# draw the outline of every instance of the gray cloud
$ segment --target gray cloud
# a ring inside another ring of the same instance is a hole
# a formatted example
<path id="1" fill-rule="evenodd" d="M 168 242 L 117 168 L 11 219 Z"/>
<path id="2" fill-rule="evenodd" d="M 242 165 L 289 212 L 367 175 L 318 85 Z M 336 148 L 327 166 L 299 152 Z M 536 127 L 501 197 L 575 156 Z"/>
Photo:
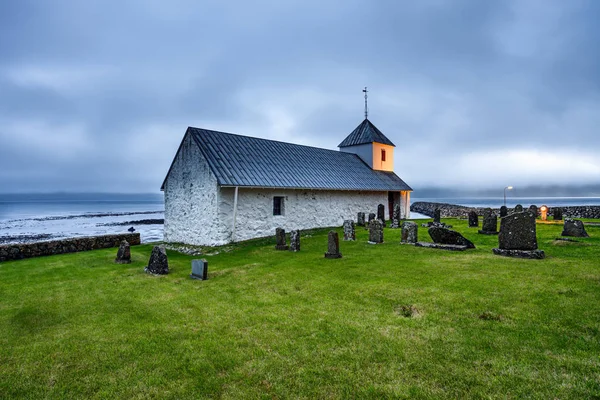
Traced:
<path id="1" fill-rule="evenodd" d="M 552 1 L 518 0 L 502 2 L 460 1 L 380 1 L 367 4 L 362 1 L 221 2 L 215 1 L 98 1 L 82 2 L 59 0 L 50 3 L 31 0 L 0 3 L 0 192 L 41 190 L 154 191 L 159 187 L 186 127 L 191 125 L 329 148 L 334 148 L 362 119 L 362 85 L 370 86 L 370 119 L 397 144 L 396 171 L 413 186 L 494 186 L 510 184 L 566 183 L 592 184 L 600 182 L 600 139 L 596 132 L 600 122 L 600 29 L 595 25 L 600 6 L 596 1 Z"/>

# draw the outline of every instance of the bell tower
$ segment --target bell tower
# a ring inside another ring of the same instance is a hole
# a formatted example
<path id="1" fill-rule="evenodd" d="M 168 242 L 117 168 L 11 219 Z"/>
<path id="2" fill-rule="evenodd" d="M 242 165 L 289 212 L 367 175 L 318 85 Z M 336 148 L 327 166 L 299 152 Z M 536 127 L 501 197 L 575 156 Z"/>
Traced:
<path id="1" fill-rule="evenodd" d="M 394 172 L 394 145 L 375 125 L 365 118 L 363 122 L 346 137 L 338 146 L 340 151 L 356 154 L 374 170 Z"/>

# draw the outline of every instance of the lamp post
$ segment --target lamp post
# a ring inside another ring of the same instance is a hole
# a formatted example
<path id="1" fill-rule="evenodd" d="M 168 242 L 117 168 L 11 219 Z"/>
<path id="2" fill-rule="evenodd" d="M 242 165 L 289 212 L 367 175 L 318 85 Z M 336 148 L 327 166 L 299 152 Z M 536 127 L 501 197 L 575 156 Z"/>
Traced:
<path id="1" fill-rule="evenodd" d="M 504 188 L 504 206 L 506 206 L 506 190 L 512 190 L 513 188 L 512 186 L 508 186 Z"/>

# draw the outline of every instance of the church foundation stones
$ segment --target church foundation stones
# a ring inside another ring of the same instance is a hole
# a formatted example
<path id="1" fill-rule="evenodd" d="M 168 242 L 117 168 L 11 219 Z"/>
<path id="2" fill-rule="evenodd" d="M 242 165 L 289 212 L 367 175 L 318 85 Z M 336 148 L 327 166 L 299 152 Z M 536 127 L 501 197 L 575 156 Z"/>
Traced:
<path id="1" fill-rule="evenodd" d="M 497 225 L 497 216 L 493 212 L 491 208 L 486 208 L 483 212 L 483 216 L 482 229 L 478 231 L 481 234 L 494 235 L 498 234 Z"/>
<path id="2" fill-rule="evenodd" d="M 406 221 L 402 223 L 401 239 L 401 243 L 412 244 L 416 243 L 418 239 L 418 225 L 414 222 L 410 221 Z"/>
<path id="3" fill-rule="evenodd" d="M 383 226 L 380 220 L 374 219 L 369 224 L 369 243 L 373 244 L 382 243 L 383 243 Z"/>
<path id="4" fill-rule="evenodd" d="M 478 227 L 479 225 L 479 219 L 478 215 L 476 211 L 470 211 L 468 214 L 468 226 L 471 227 Z"/>
<path id="5" fill-rule="evenodd" d="M 538 249 L 536 233 L 536 219 L 534 214 L 530 211 L 524 211 L 526 212 L 514 213 L 502 219 L 499 236 L 499 248 L 493 249 L 493 253 L 497 255 L 522 258 L 541 259 L 545 257 L 544 251 Z"/>
<path id="6" fill-rule="evenodd" d="M 563 230 L 560 236 L 581 237 L 589 237 L 589 236 L 585 229 L 584 225 L 582 221 L 569 218 L 564 218 L 564 225 Z"/>
<path id="7" fill-rule="evenodd" d="M 295 252 L 301 251 L 300 250 L 300 230 L 292 230 L 290 233 L 290 243 L 289 250 Z"/>
<path id="8" fill-rule="evenodd" d="M 327 251 L 324 256 L 327 258 L 331 259 L 342 258 L 342 254 L 340 253 L 339 244 L 339 240 L 338 233 L 334 231 L 330 231 L 328 235 L 328 247 Z"/>
<path id="9" fill-rule="evenodd" d="M 286 241 L 286 234 L 284 229 L 282 228 L 276 228 L 276 244 L 275 249 L 278 250 L 288 250 L 289 247 L 287 246 Z"/>
<path id="10" fill-rule="evenodd" d="M 165 247 L 162 245 L 158 246 L 154 246 L 150 257 L 149 262 L 147 267 L 145 267 L 145 272 L 152 274 L 159 275 L 164 275 L 169 273 L 168 260 Z"/>
<path id="11" fill-rule="evenodd" d="M 343 224 L 344 238 L 345 241 L 352 241 L 356 240 L 355 231 L 355 225 L 353 220 L 345 220 Z"/>
<path id="12" fill-rule="evenodd" d="M 122 264 L 127 264 L 131 263 L 131 261 L 130 244 L 126 241 L 128 240 L 122 240 L 119 247 L 115 260 L 115 263 Z"/>

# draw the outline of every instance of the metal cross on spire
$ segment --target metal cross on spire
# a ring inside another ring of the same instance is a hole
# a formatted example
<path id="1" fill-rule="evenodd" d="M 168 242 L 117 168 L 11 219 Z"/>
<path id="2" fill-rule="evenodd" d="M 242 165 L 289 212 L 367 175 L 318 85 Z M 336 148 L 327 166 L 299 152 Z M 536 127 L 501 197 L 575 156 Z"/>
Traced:
<path id="1" fill-rule="evenodd" d="M 363 90 L 364 94 L 365 102 L 365 119 L 368 119 L 368 91 L 366 86 Z"/>

